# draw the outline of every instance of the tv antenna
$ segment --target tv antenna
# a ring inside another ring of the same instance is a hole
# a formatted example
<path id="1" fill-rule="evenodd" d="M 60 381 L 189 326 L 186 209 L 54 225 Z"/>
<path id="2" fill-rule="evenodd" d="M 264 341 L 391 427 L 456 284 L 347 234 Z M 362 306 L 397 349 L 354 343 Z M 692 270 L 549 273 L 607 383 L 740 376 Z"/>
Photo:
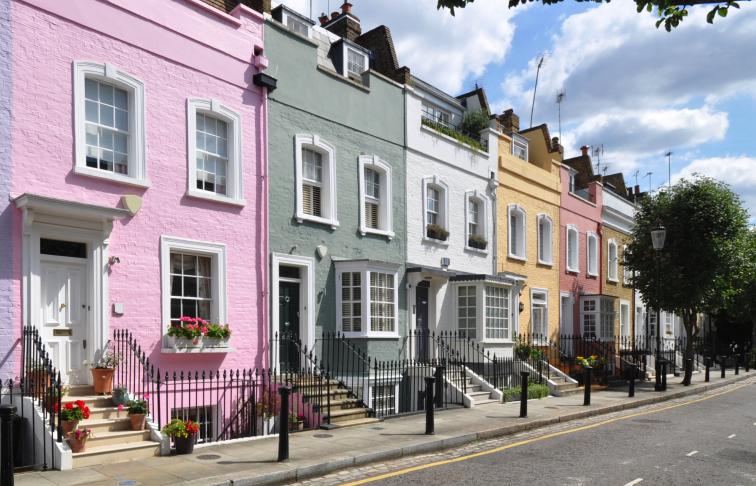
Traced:
<path id="1" fill-rule="evenodd" d="M 671 156 L 674 153 L 670 150 L 663 155 L 668 158 L 668 188 L 671 188 Z"/>
<path id="2" fill-rule="evenodd" d="M 558 106 L 558 127 L 560 142 L 562 138 L 561 125 L 561 105 L 566 95 L 566 91 L 563 87 L 562 89 L 557 91 L 556 98 L 556 102 Z"/>
<path id="3" fill-rule="evenodd" d="M 639 170 L 636 170 L 633 176 L 635 180 L 635 186 L 639 186 L 638 181 Z"/>
<path id="4" fill-rule="evenodd" d="M 651 191 L 651 175 L 654 173 L 649 171 L 642 177 L 644 178 L 648 177 L 649 181 L 649 194 Z"/>
<path id="5" fill-rule="evenodd" d="M 599 144 L 591 147 L 591 156 L 597 159 L 596 166 L 596 173 L 598 174 L 600 171 L 601 158 L 604 154 L 604 148 L 603 144 Z"/>
<path id="6" fill-rule="evenodd" d="M 536 76 L 534 86 L 533 97 L 531 106 L 530 121 L 530 126 L 532 129 L 533 123 L 533 119 L 534 107 L 537 90 L 537 86 L 541 67 L 542 67 L 547 54 L 543 53 L 540 58 L 538 62 Z"/>

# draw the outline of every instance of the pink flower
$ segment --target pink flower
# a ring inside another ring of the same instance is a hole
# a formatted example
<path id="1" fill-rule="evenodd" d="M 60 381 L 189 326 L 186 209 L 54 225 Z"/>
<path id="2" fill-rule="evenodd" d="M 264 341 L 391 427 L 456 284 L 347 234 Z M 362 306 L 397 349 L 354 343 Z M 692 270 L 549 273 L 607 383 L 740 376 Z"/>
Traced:
<path id="1" fill-rule="evenodd" d="M 118 407 L 118 412 L 122 412 L 124 408 L 123 404 L 119 404 Z"/>
<path id="2" fill-rule="evenodd" d="M 206 328 L 208 327 L 202 327 L 201 329 L 201 333 L 204 334 L 206 334 L 208 329 Z"/>
<path id="3" fill-rule="evenodd" d="M 196 319 L 188 316 L 182 316 L 179 320 L 181 321 L 179 322 L 191 323 L 195 323 L 196 321 Z"/>
<path id="4" fill-rule="evenodd" d="M 149 399 L 150 395 L 149 393 L 145 393 L 143 397 L 145 401 Z"/>

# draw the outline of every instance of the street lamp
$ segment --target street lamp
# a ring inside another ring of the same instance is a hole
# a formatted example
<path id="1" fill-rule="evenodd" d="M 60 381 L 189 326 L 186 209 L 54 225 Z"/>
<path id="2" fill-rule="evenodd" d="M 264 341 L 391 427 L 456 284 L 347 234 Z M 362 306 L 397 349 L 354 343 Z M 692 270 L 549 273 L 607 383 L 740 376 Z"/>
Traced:
<path id="1" fill-rule="evenodd" d="M 662 391 L 662 387 L 660 349 L 661 345 L 660 328 L 660 323 L 661 319 L 660 312 L 660 281 L 659 268 L 660 254 L 664 246 L 666 235 L 666 228 L 659 223 L 651 232 L 652 245 L 656 253 L 656 305 L 656 319 L 657 323 L 656 336 L 656 347 L 655 368 L 656 372 L 655 391 Z"/>

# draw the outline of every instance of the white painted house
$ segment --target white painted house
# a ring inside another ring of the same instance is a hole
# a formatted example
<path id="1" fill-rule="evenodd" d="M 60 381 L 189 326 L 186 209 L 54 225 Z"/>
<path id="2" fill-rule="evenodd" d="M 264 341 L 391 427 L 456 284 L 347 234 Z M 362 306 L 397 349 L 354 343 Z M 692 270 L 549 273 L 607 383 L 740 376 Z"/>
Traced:
<path id="1" fill-rule="evenodd" d="M 489 348 L 510 347 L 517 305 L 513 297 L 514 280 L 496 275 L 496 211 L 495 190 L 497 186 L 498 132 L 492 128 L 483 128 L 478 141 L 460 136 L 460 126 L 466 113 L 482 110 L 488 116 L 490 111 L 482 88 L 455 98 L 414 77 L 406 95 L 407 139 L 407 258 L 408 318 L 412 332 L 458 331 L 462 336 L 474 339 Z M 426 350 L 414 347 L 408 355 L 423 358 Z"/>

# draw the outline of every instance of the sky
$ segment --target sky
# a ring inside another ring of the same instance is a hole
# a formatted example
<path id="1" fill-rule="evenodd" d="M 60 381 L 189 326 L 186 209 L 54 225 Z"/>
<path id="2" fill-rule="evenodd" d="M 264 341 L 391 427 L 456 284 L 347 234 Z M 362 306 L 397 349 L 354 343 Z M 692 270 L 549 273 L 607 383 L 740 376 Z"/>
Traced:
<path id="1" fill-rule="evenodd" d="M 705 20 L 706 7 L 693 7 L 682 25 L 670 33 L 656 28 L 653 14 L 636 12 L 633 1 L 624 0 L 601 4 L 569 0 L 547 7 L 536 1 L 510 10 L 507 0 L 478 0 L 452 15 L 436 9 L 436 0 L 352 0 L 354 14 L 360 18 L 364 32 L 382 23 L 391 29 L 400 65 L 408 65 L 414 75 L 454 95 L 482 86 L 495 113 L 512 107 L 520 117 L 522 129 L 530 126 L 530 113 L 538 59 L 546 55 L 539 75 L 532 125 L 547 123 L 553 136 L 559 136 L 557 92 L 565 91 L 561 109 L 561 137 L 566 157 L 579 155 L 579 146 L 602 147 L 600 172 L 623 172 L 627 185 L 640 185 L 642 190 L 652 190 L 693 174 L 707 175 L 726 182 L 741 197 L 751 216 L 751 224 L 756 225 L 756 58 L 756 4 L 741 1 L 741 8 L 709 25 Z M 283 0 L 286 5 L 307 15 L 318 16 L 321 12 L 337 10 L 342 0 Z"/>

